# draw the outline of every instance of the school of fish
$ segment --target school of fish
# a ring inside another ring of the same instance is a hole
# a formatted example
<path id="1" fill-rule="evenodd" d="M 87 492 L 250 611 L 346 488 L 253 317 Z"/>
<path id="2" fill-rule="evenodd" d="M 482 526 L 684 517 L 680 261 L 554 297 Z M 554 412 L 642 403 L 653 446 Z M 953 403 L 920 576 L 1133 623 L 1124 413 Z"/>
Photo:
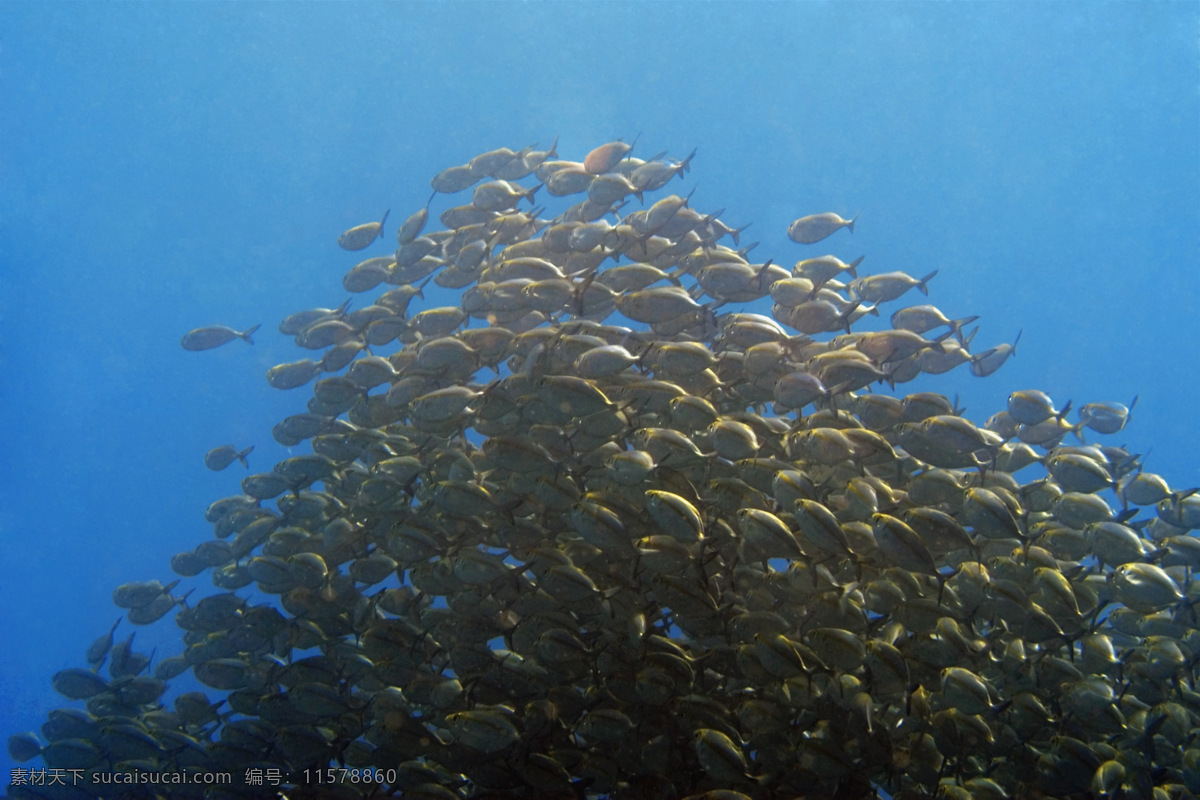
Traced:
<path id="1" fill-rule="evenodd" d="M 942 395 L 897 390 L 914 377 L 962 368 L 987 377 L 1015 353 L 1016 343 L 973 349 L 972 317 L 952 318 L 930 304 L 881 311 L 937 275 L 862 274 L 862 264 L 806 249 L 830 236 L 847 242 L 856 222 L 828 212 L 799 217 L 786 230 L 797 251 L 753 263 L 737 229 L 678 194 L 649 197 L 688 175 L 693 157 L 639 159 L 619 140 L 592 149 L 581 162 L 558 160 L 556 149 L 491 150 L 433 177 L 433 197 L 456 195 L 432 231 L 429 202 L 398 225 L 396 251 L 359 262 L 342 279 L 356 302 L 293 313 L 278 328 L 311 356 L 271 368 L 266 379 L 279 390 L 313 384 L 307 410 L 281 420 L 272 433 L 283 446 L 312 448 L 242 480 L 240 492 L 207 508 L 215 536 L 171 560 L 181 579 L 209 573 L 219 592 L 194 599 L 159 580 L 119 586 L 113 598 L 132 626 L 175 615 L 184 649 L 155 663 L 112 629 L 86 649 L 86 666 L 57 672 L 53 687 L 85 707 L 54 711 L 40 731 L 9 738 L 12 758 L 87 771 L 281 770 L 284 785 L 78 788 L 9 786 L 10 798 L 114 797 L 710 798 L 1180 798 L 1200 793 L 1198 626 L 1200 497 L 1142 469 L 1141 456 L 1094 440 L 1123 430 L 1134 404 L 1085 403 L 1076 418 L 1039 390 L 1014 391 L 1006 408 L 979 426 Z M 344 232 L 337 244 L 354 252 L 387 240 L 387 215 Z M 375 770 L 375 781 L 315 785 L 298 777 L 328 767 Z M 252 334 L 218 326 L 189 333 L 183 347 L 202 351 Z M 222 445 L 204 459 L 213 470 L 246 461 L 251 449 Z M 457 294 L 457 304 L 416 310 L 430 281 Z M 207 689 L 164 701 L 170 681 L 188 671 Z M 890 330 L 854 331 L 862 318 L 890 319 Z M 253 601 L 238 592 L 251 586 L 274 599 Z"/>

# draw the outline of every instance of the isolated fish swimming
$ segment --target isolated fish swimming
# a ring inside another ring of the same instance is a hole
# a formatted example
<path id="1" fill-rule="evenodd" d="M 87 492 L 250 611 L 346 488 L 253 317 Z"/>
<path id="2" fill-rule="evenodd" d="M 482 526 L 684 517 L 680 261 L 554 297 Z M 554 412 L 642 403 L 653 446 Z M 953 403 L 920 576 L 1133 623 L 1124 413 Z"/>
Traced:
<path id="1" fill-rule="evenodd" d="M 181 344 L 184 349 L 194 351 L 208 350 L 222 345 L 239 338 L 251 345 L 255 344 L 250 336 L 262 326 L 257 324 L 242 332 L 220 325 L 195 329 L 184 335 L 181 340 Z"/>

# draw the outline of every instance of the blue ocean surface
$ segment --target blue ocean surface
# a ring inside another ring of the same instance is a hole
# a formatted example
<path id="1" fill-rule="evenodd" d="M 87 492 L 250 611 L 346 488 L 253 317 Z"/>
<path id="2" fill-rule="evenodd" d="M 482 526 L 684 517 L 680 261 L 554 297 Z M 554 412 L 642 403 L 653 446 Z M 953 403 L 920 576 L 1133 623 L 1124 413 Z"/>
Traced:
<path id="1" fill-rule="evenodd" d="M 985 380 L 960 369 L 898 386 L 953 396 L 977 424 L 1003 408 L 1014 389 L 1042 389 L 1059 405 L 1138 400 L 1128 427 L 1107 441 L 1126 446 L 1178 490 L 1200 486 L 1200 4 L 1180 3 L 919 2 L 123 3 L 3 1 L 0 12 L 0 402 L 5 418 L 0 455 L 0 631 L 0 732 L 36 731 L 53 708 L 80 706 L 51 689 L 54 672 L 84 665 L 85 648 L 120 616 L 111 592 L 126 581 L 173 580 L 169 559 L 213 536 L 203 512 L 210 502 L 239 492 L 244 468 L 208 471 L 203 454 L 219 445 L 253 446 L 251 472 L 308 449 L 277 445 L 270 428 L 303 408 L 311 388 L 278 392 L 263 377 L 271 366 L 309 356 L 275 328 L 288 313 L 345 302 L 342 275 L 361 258 L 337 247 L 340 232 L 392 212 L 383 240 L 362 256 L 387 254 L 396 225 L 426 203 L 431 176 L 493 148 L 557 144 L 560 157 L 577 161 L 604 141 L 637 139 L 635 155 L 696 153 L 690 174 L 667 187 L 745 230 L 741 242 L 760 242 L 752 257 L 784 265 L 825 252 L 863 260 L 863 274 L 900 270 L 919 277 L 936 270 L 928 299 L 951 317 L 979 315 L 974 351 L 1020 340 L 1015 356 Z M 786 226 L 799 216 L 829 211 L 857 218 L 855 228 L 810 247 L 788 241 Z M 158 660 L 182 653 L 181 633 L 168 618 L 140 629 L 123 620 L 116 633 Z M 179 337 L 195 327 L 262 325 L 250 347 L 239 340 L 203 353 L 181 349 Z M 174 592 L 212 593 L 207 573 L 182 581 Z M 423 308 L 457 302 L 431 286 Z M 463 199 L 436 197 L 431 217 Z M 914 292 L 885 312 L 920 301 Z M 4 782 L 15 764 L 2 754 Z"/>

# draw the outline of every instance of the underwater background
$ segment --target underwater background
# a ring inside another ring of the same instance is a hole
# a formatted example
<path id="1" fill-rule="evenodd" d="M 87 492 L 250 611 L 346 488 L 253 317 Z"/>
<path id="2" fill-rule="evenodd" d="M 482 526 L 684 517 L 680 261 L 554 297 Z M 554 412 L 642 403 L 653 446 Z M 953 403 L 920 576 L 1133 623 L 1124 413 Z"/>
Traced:
<path id="1" fill-rule="evenodd" d="M 202 456 L 218 444 L 256 445 L 249 462 L 257 473 L 290 453 L 271 439 L 271 425 L 302 408 L 309 393 L 276 391 L 263 378 L 270 366 L 306 356 L 275 328 L 288 313 L 346 300 L 340 277 L 358 258 L 337 248 L 337 234 L 392 209 L 392 225 L 424 205 L 433 174 L 493 148 L 558 143 L 563 158 L 578 159 L 601 142 L 639 137 L 634 155 L 697 153 L 686 181 L 668 187 L 747 229 L 742 242 L 760 241 L 754 257 L 784 264 L 825 251 L 864 260 L 865 273 L 901 270 L 919 277 L 937 268 L 928 299 L 952 317 L 980 314 L 976 351 L 1022 337 L 1015 356 L 987 380 L 959 370 L 901 386 L 957 396 L 970 419 L 982 424 L 1017 389 L 1043 389 L 1059 404 L 1138 401 L 1129 426 L 1115 438 L 1178 490 L 1200 485 L 1200 315 L 1200 7 L 1195 3 L 124 3 L 6 2 L 0 8 L 0 404 L 4 411 L 0 491 L 0 631 L 0 719 L 5 734 L 38 729 L 51 709 L 77 705 L 52 691 L 50 676 L 83 663 L 84 649 L 120 615 L 109 598 L 118 583 L 173 578 L 168 560 L 213 535 L 202 514 L 211 501 L 236 493 L 245 470 L 208 471 Z M 787 241 L 786 226 L 798 216 L 826 211 L 859 216 L 855 229 L 810 249 Z M 237 342 L 203 354 L 183 351 L 178 338 L 192 328 L 222 323 L 241 329 L 261 323 L 253 348 Z M 137 631 L 136 648 L 160 659 L 181 653 L 180 632 L 168 619 Z M 214 592 L 203 574 L 178 589 Z"/>

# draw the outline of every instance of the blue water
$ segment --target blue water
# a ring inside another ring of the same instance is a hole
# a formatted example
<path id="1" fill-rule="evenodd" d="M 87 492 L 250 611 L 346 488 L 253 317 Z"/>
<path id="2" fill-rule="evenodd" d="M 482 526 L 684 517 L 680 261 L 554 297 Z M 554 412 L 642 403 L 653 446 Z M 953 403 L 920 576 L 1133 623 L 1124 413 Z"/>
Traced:
<path id="1" fill-rule="evenodd" d="M 1059 404 L 1139 399 L 1130 426 L 1117 437 L 1178 489 L 1200 485 L 1198 378 L 1200 209 L 1200 4 L 1188 3 L 313 3 L 30 3 L 0 2 L 0 399 L 4 415 L 0 492 L 0 734 L 38 729 L 50 709 L 72 705 L 49 687 L 54 671 L 83 664 L 84 649 L 119 616 L 109 597 L 120 582 L 172 578 L 167 559 L 213 535 L 202 514 L 208 502 L 238 492 L 242 469 L 210 473 L 201 457 L 218 444 L 256 445 L 251 466 L 263 472 L 288 452 L 269 437 L 273 423 L 302 409 L 310 391 L 275 392 L 262 377 L 270 365 L 307 356 L 274 329 L 293 310 L 342 303 L 341 275 L 358 260 L 335 245 L 339 232 L 393 209 L 389 229 L 425 202 L 433 174 L 495 147 L 559 141 L 562 158 L 579 159 L 601 142 L 640 135 L 639 154 L 698 152 L 686 188 L 695 186 L 693 205 L 750 228 L 756 259 L 790 263 L 823 252 L 866 257 L 863 272 L 939 270 L 929 298 L 951 316 L 981 315 L 976 350 L 1022 337 L 1016 356 L 988 380 L 960 371 L 902 387 L 956 394 L 976 422 L 1001 409 L 1013 389 L 1046 389 Z M 861 215 L 855 230 L 809 249 L 790 243 L 783 232 L 792 218 L 822 211 Z M 182 351 L 178 338 L 192 327 L 264 324 L 252 348 L 238 342 L 202 354 Z M 136 649 L 176 656 L 180 632 L 168 621 L 137 631 Z M 204 575 L 181 586 L 209 589 Z"/>

